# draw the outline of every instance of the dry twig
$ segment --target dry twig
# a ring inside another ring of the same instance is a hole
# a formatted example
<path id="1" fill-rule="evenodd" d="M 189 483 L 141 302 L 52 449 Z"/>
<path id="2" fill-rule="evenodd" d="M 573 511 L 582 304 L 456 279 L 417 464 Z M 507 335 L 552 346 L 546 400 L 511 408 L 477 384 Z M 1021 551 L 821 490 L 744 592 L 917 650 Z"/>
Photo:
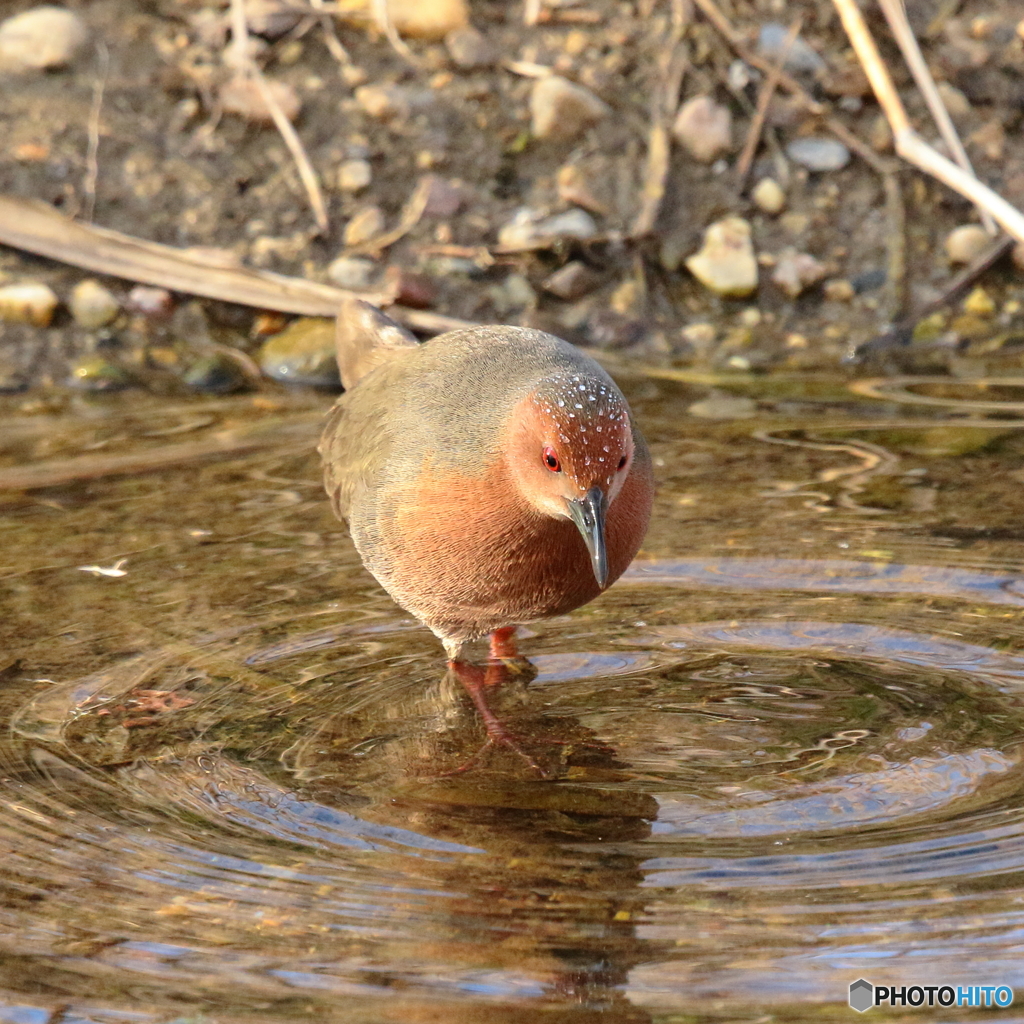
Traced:
<path id="1" fill-rule="evenodd" d="M 922 139 L 912 127 L 899 95 L 855 0 L 833 0 L 840 14 L 844 27 L 892 130 L 897 154 L 910 163 L 934 177 L 987 211 L 1018 242 L 1024 243 L 1024 215 L 978 179 L 941 154 Z M 696 0 L 702 4 L 709 0 Z"/>
<path id="2" fill-rule="evenodd" d="M 969 174 L 974 175 L 974 170 L 928 68 L 907 17 L 902 0 L 878 0 L 902 54 L 925 100 L 943 139 L 958 165 Z M 983 224 L 990 234 L 995 234 L 997 230 L 995 222 L 984 207 L 979 207 L 980 216 Z"/>
<path id="3" fill-rule="evenodd" d="M 256 85 L 277 129 L 291 154 L 306 192 L 319 230 L 324 234 L 330 228 L 325 204 L 316 174 L 297 133 L 273 95 L 262 72 L 249 53 L 249 39 L 245 11 L 245 0 L 231 0 L 232 37 L 236 73 L 250 78 Z"/>
<path id="4" fill-rule="evenodd" d="M 95 44 L 100 66 L 94 88 L 88 126 L 88 144 L 86 162 L 86 175 L 83 185 L 85 200 L 84 219 L 91 222 L 94 215 L 99 168 L 98 161 L 98 154 L 100 139 L 100 117 L 109 66 L 109 50 L 101 39 Z"/>
<path id="5" fill-rule="evenodd" d="M 736 164 L 737 190 L 742 193 L 761 136 L 769 105 L 779 83 L 780 77 L 791 48 L 799 34 L 802 24 L 802 17 L 797 17 L 792 24 L 785 38 L 776 62 L 765 79 L 759 92 L 756 110 L 750 124 L 744 145 Z"/>

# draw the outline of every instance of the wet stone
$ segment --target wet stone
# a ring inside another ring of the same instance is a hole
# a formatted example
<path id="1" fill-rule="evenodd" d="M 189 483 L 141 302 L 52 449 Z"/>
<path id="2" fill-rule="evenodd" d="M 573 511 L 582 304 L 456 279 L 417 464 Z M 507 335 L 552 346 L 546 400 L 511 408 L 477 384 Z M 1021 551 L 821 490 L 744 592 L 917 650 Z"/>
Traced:
<path id="1" fill-rule="evenodd" d="M 742 218 L 728 217 L 709 226 L 705 234 L 703 245 L 697 253 L 686 260 L 686 266 L 703 285 L 715 293 L 725 297 L 741 297 L 751 294 L 758 286 L 758 268 L 752 243 L 750 225 Z"/>
<path id="2" fill-rule="evenodd" d="M 99 282 L 93 279 L 85 279 L 77 284 L 72 290 L 68 303 L 71 314 L 77 324 L 87 330 L 94 330 L 107 325 L 118 315 L 120 304 L 115 296 Z"/>
<path id="3" fill-rule="evenodd" d="M 88 40 L 88 28 L 77 14 L 62 7 L 45 5 L 33 8 L 11 17 L 0 23 L 0 72 L 20 72 L 61 68 L 70 63 Z"/>
<path id="4" fill-rule="evenodd" d="M 672 134 L 694 159 L 709 164 L 732 148 L 732 129 L 731 114 L 728 108 L 718 103 L 710 96 L 703 95 L 692 98 L 683 104 L 672 127 Z"/>
<path id="5" fill-rule="evenodd" d="M 307 386 L 337 388 L 340 384 L 335 354 L 334 333 L 334 320 L 317 318 L 301 318 L 293 323 L 281 333 L 267 340 L 259 351 L 258 364 L 267 377 L 280 382 Z"/>
<path id="6" fill-rule="evenodd" d="M 191 365 L 183 375 L 182 379 L 190 387 L 198 391 L 215 394 L 225 394 L 242 390 L 249 383 L 248 378 L 237 360 L 223 353 L 215 353 L 199 359 Z"/>
<path id="7" fill-rule="evenodd" d="M 848 164 L 851 156 L 847 147 L 836 139 L 811 137 L 794 140 L 786 145 L 785 152 L 793 161 L 809 170 L 816 172 L 826 172 L 840 170 Z"/>
<path id="8" fill-rule="evenodd" d="M 40 282 L 25 282 L 0 287 L 0 320 L 24 323 L 37 327 L 47 327 L 51 323 L 58 301 L 57 296 L 49 286 Z"/>
<path id="9" fill-rule="evenodd" d="M 588 89 L 556 75 L 551 75 L 535 81 L 530 97 L 531 129 L 535 138 L 569 142 L 609 113 L 609 107 Z"/>

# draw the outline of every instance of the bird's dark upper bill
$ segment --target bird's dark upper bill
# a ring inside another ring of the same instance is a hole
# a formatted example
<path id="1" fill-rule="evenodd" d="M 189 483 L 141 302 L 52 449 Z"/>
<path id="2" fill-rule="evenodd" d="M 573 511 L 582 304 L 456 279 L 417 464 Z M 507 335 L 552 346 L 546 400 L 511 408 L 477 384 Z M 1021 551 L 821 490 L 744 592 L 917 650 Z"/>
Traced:
<path id="1" fill-rule="evenodd" d="M 605 495 L 599 487 L 593 486 L 582 499 L 569 500 L 568 505 L 571 517 L 583 537 L 591 557 L 592 565 L 596 580 L 602 590 L 606 587 L 608 576 L 608 561 L 605 534 Z"/>

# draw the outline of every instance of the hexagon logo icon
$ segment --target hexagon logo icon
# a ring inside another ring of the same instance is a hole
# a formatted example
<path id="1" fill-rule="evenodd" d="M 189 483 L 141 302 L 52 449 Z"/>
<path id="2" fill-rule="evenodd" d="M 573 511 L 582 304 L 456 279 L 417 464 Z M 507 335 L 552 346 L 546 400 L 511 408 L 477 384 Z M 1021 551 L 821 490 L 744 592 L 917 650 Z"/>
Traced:
<path id="1" fill-rule="evenodd" d="M 849 985 L 849 1006 L 859 1012 L 864 1012 L 872 1006 L 874 1001 L 874 986 L 864 979 L 860 978 Z"/>

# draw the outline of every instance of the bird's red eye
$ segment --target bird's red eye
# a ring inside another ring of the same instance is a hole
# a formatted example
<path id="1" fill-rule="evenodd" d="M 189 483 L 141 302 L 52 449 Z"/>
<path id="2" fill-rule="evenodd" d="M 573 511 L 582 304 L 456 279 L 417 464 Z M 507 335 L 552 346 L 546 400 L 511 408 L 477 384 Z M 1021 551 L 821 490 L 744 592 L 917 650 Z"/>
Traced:
<path id="1" fill-rule="evenodd" d="M 542 457 L 545 465 L 551 472 L 561 472 L 561 466 L 560 461 L 554 449 L 550 446 L 544 448 Z"/>
<path id="2" fill-rule="evenodd" d="M 627 461 L 627 456 L 623 455 L 620 460 L 617 467 L 620 471 L 626 465 Z"/>

